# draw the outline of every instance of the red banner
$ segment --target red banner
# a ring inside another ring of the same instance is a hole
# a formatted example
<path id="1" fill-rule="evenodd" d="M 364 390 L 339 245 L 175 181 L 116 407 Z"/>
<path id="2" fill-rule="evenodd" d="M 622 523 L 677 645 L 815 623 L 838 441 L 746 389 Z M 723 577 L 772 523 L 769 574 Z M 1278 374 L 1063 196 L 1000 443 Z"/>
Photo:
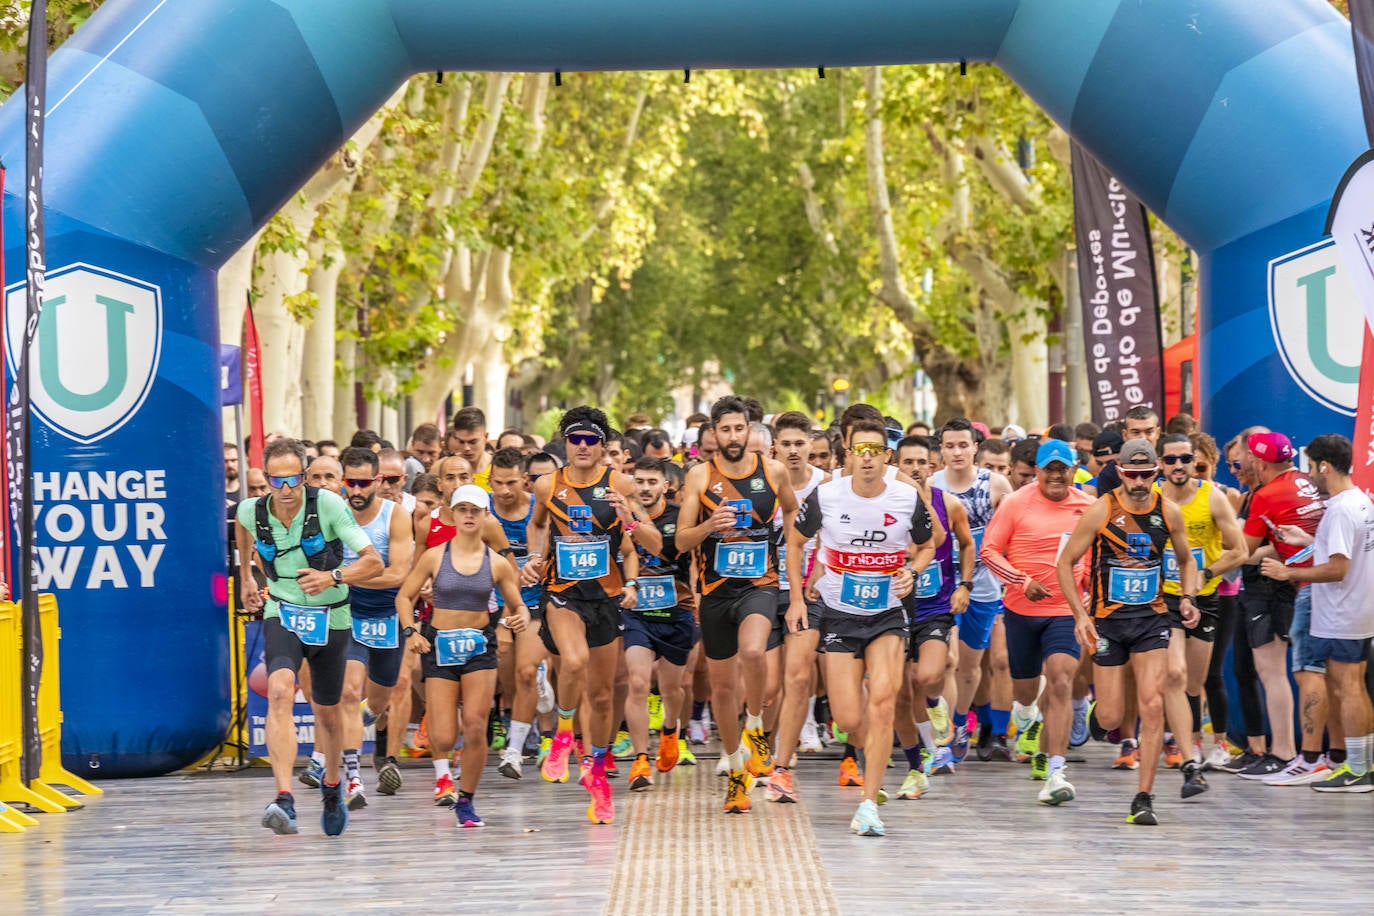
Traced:
<path id="1" fill-rule="evenodd" d="M 1354 484 L 1363 490 L 1374 500 L 1374 370 L 1374 336 L 1367 321 L 1364 328 L 1364 336 L 1353 448 L 1352 475 Z"/>
<path id="2" fill-rule="evenodd" d="M 263 392 L 261 374 L 261 347 L 255 324 L 250 299 L 245 312 L 243 335 L 243 359 L 244 381 L 248 396 L 248 405 L 251 430 L 249 437 L 248 467 L 264 469 L 263 455 L 265 446 L 265 433 L 263 429 Z"/>

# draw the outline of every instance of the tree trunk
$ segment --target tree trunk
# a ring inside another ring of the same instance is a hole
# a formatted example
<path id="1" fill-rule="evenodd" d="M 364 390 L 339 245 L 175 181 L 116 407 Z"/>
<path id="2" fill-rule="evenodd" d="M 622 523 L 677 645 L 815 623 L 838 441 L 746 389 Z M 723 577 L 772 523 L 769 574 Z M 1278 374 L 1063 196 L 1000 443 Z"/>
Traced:
<path id="1" fill-rule="evenodd" d="M 331 438 L 334 425 L 337 295 L 339 278 L 345 263 L 343 251 L 318 239 L 311 244 L 312 258 L 317 265 L 309 277 L 309 288 L 318 300 L 313 320 L 307 328 L 301 370 L 302 403 L 303 419 L 301 428 L 306 437 L 314 440 Z"/>

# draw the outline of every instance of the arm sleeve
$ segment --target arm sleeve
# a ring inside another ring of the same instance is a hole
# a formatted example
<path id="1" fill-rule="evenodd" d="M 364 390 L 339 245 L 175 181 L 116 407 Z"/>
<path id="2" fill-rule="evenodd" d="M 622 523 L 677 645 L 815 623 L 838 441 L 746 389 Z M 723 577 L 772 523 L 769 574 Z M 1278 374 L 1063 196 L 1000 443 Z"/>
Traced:
<path id="1" fill-rule="evenodd" d="M 930 541 L 933 535 L 933 525 L 924 500 L 918 495 L 911 520 L 910 533 L 912 542 L 918 545 L 922 545 Z"/>
<path id="2" fill-rule="evenodd" d="M 822 517 L 818 488 L 810 493 L 802 504 L 795 523 L 796 530 L 808 538 L 814 537 L 820 530 Z"/>

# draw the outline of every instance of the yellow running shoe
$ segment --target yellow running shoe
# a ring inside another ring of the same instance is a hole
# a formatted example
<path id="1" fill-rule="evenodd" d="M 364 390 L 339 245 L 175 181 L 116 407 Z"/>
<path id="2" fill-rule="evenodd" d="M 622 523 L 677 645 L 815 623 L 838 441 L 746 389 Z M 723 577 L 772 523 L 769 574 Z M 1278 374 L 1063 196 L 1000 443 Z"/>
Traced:
<path id="1" fill-rule="evenodd" d="M 762 729 L 747 729 L 742 733 L 741 742 L 749 748 L 749 756 L 746 762 L 746 768 L 750 775 L 757 777 L 770 776 L 774 770 L 774 765 L 767 737 Z"/>
<path id="2" fill-rule="evenodd" d="M 654 693 L 649 693 L 647 700 L 647 704 L 649 715 L 649 726 L 651 730 L 658 731 L 662 729 L 664 715 L 663 704 L 661 696 Z"/>

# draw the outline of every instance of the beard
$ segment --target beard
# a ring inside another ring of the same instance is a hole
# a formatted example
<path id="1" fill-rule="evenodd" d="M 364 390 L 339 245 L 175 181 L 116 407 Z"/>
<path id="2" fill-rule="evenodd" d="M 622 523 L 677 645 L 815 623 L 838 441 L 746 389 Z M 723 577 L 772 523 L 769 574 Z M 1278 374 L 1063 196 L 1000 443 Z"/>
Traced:
<path id="1" fill-rule="evenodd" d="M 376 497 L 375 493 L 363 496 L 353 495 L 348 497 L 349 504 L 354 511 L 364 511 L 371 506 Z"/>
<path id="2" fill-rule="evenodd" d="M 728 461 L 733 463 L 741 460 L 746 448 L 745 444 L 737 445 L 720 445 L 720 452 Z"/>

